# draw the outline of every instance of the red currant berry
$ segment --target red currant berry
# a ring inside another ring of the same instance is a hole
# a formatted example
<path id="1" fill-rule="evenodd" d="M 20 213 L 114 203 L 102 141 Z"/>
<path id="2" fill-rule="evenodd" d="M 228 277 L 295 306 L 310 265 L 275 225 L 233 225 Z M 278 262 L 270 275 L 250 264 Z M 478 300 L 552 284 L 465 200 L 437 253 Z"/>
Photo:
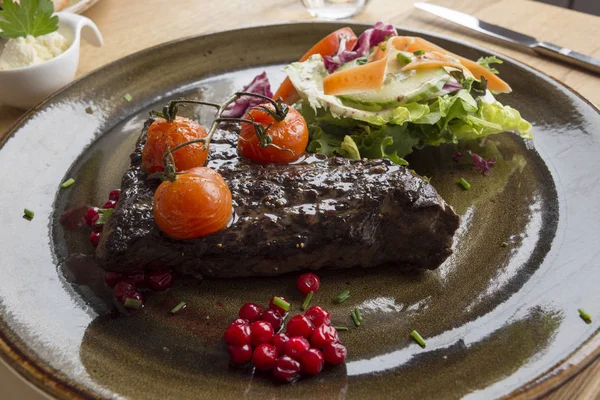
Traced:
<path id="1" fill-rule="evenodd" d="M 93 231 L 94 232 L 91 232 L 89 239 L 90 243 L 94 248 L 98 247 L 100 241 L 101 235 L 101 234 L 102 233 Z"/>
<path id="2" fill-rule="evenodd" d="M 285 301 L 289 303 L 287 299 L 283 297 L 279 296 L 272 297 L 269 303 L 269 308 L 278 311 L 281 315 L 285 315 L 287 312 L 287 311 L 280 307 L 274 304 L 274 301 L 275 297 L 278 297 Z"/>
<path id="3" fill-rule="evenodd" d="M 274 377 L 282 381 L 290 383 L 298 379 L 301 367 L 299 362 L 293 359 L 288 356 L 281 356 L 277 361 L 273 373 Z"/>
<path id="4" fill-rule="evenodd" d="M 294 359 L 299 360 L 301 354 L 310 348 L 310 345 L 307 339 L 303 337 L 295 336 L 297 337 L 290 337 L 284 347 L 284 354 Z"/>
<path id="5" fill-rule="evenodd" d="M 120 190 L 116 189 L 114 190 L 112 190 L 109 194 L 109 200 L 117 202 L 119 200 L 120 196 Z"/>
<path id="6" fill-rule="evenodd" d="M 256 347 L 252 356 L 252 362 L 255 367 L 260 370 L 266 371 L 274 368 L 276 364 L 278 355 L 277 349 L 271 344 L 264 343 Z"/>
<path id="7" fill-rule="evenodd" d="M 99 217 L 99 215 L 98 208 L 94 207 L 90 207 L 87 211 L 84 217 L 85 221 L 86 221 L 87 225 L 92 226 L 96 221 Z"/>
<path id="8" fill-rule="evenodd" d="M 324 360 L 333 365 L 337 365 L 342 364 L 345 360 L 347 355 L 347 351 L 346 347 L 342 344 L 338 342 L 327 345 L 323 349 Z"/>
<path id="9" fill-rule="evenodd" d="M 306 295 L 310 292 L 317 292 L 320 287 L 320 280 L 318 276 L 313 273 L 307 273 L 300 275 L 297 281 L 297 288 L 302 294 Z"/>
<path id="10" fill-rule="evenodd" d="M 138 288 L 146 288 L 147 286 L 146 276 L 144 272 L 145 271 L 137 271 L 139 272 L 135 272 L 127 274 L 124 279 L 129 282 L 133 284 Z"/>
<path id="11" fill-rule="evenodd" d="M 239 319 L 234 320 L 231 324 L 232 325 L 236 324 L 249 325 L 249 321 L 244 319 L 239 318 Z"/>
<path id="12" fill-rule="evenodd" d="M 339 339 L 337 331 L 335 328 L 328 325 L 321 325 L 313 331 L 310 337 L 310 341 L 312 346 L 316 348 L 322 348 L 330 344 L 338 341 Z"/>
<path id="13" fill-rule="evenodd" d="M 92 227 L 93 232 L 96 232 L 101 233 L 103 230 L 104 224 L 97 224 L 95 223 L 96 221 L 99 217 L 94 220 L 94 223 Z"/>
<path id="14" fill-rule="evenodd" d="M 242 365 L 247 363 L 251 360 L 253 352 L 250 345 L 247 344 L 242 346 L 228 346 L 228 351 L 231 363 L 235 365 Z"/>
<path id="15" fill-rule="evenodd" d="M 105 281 L 108 286 L 113 288 L 119 283 L 124 280 L 123 279 L 124 277 L 123 273 L 118 272 L 106 271 L 104 277 Z"/>
<path id="16" fill-rule="evenodd" d="M 173 276 L 171 271 L 166 269 L 161 269 L 150 271 L 147 275 L 147 282 L 149 287 L 154 291 L 163 291 L 171 287 L 173 280 Z"/>
<path id="17" fill-rule="evenodd" d="M 290 337 L 295 336 L 309 337 L 312 332 L 314 328 L 312 323 L 306 316 L 302 315 L 296 315 L 290 319 L 287 325 L 287 333 Z"/>
<path id="18" fill-rule="evenodd" d="M 105 203 L 104 204 L 102 208 L 105 209 L 114 209 L 116 205 L 116 201 L 115 201 L 110 200 Z"/>
<path id="19" fill-rule="evenodd" d="M 318 327 L 324 324 L 326 325 L 330 325 L 331 319 L 330 313 L 321 307 L 317 306 L 313 306 L 306 311 L 304 315 L 312 322 L 315 327 Z"/>
<path id="20" fill-rule="evenodd" d="M 250 326 L 246 324 L 239 324 L 231 323 L 225 332 L 224 337 L 225 340 L 228 345 L 237 346 L 241 346 L 245 345 L 250 344 L 250 340 L 251 336 Z"/>
<path id="21" fill-rule="evenodd" d="M 277 333 L 279 334 L 274 335 L 272 343 L 276 348 L 279 354 L 284 354 L 285 350 L 285 344 L 289 341 L 289 337 L 284 333 Z"/>
<path id="22" fill-rule="evenodd" d="M 257 346 L 264 343 L 271 343 L 274 333 L 272 326 L 268 322 L 262 321 L 256 321 L 250 325 L 251 337 L 251 344 L 256 347 Z"/>
<path id="23" fill-rule="evenodd" d="M 311 348 L 301 354 L 300 359 L 301 367 L 303 372 L 310 375 L 316 375 L 321 372 L 324 366 L 325 360 L 323 354 L 317 349 Z"/>
<path id="24" fill-rule="evenodd" d="M 245 303 L 241 308 L 239 312 L 239 318 L 246 319 L 252 322 L 259 320 L 261 316 L 261 308 L 257 304 L 253 303 Z"/>
<path id="25" fill-rule="evenodd" d="M 127 293 L 130 292 L 134 291 L 137 289 L 131 283 L 125 282 L 120 282 L 115 285 L 113 290 L 115 298 L 120 299 Z"/>
<path id="26" fill-rule="evenodd" d="M 273 328 L 274 331 L 276 332 L 280 330 L 282 324 L 282 320 L 283 320 L 282 316 L 279 312 L 272 309 L 268 309 L 264 310 L 261 316 L 261 320 L 265 321 L 270 323 Z"/>

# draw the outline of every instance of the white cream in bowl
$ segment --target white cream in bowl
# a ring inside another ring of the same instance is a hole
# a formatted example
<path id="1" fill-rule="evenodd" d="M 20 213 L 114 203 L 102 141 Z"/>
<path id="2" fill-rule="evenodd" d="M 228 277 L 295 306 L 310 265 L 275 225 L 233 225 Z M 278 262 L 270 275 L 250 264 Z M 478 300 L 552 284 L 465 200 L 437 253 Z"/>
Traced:
<path id="1" fill-rule="evenodd" d="M 7 40 L 1 45 L 0 68 L 0 103 L 23 109 L 31 108 L 56 91 L 70 83 L 76 75 L 79 59 L 81 38 L 98 47 L 103 46 L 103 39 L 96 25 L 89 19 L 79 15 L 68 13 L 56 13 L 59 18 L 59 29 L 55 33 L 61 37 L 52 34 L 30 39 L 29 37 Z"/>

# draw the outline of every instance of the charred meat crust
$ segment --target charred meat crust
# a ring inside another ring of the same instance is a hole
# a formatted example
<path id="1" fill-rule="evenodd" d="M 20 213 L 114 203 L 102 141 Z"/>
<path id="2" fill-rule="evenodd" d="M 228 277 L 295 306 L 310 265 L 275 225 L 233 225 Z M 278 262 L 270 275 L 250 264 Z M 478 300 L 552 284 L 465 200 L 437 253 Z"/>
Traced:
<path id="1" fill-rule="evenodd" d="M 212 143 L 209 166 L 217 169 L 228 183 L 232 192 L 234 213 L 227 229 L 205 237 L 188 240 L 173 239 L 162 233 L 154 222 L 152 212 L 153 193 L 160 182 L 150 180 L 141 167 L 141 152 L 145 139 L 147 124 L 131 157 L 131 166 L 122 179 L 121 197 L 113 214 L 107 223 L 96 255 L 105 269 L 116 271 L 131 271 L 146 268 L 168 267 L 184 275 L 222 277 L 272 276 L 300 270 L 318 270 L 324 268 L 374 267 L 383 264 L 394 264 L 399 270 L 414 269 L 436 269 L 452 252 L 453 236 L 459 225 L 459 218 L 437 193 L 431 185 L 409 171 L 386 160 L 364 160 L 356 161 L 340 158 L 319 158 L 311 156 L 296 164 L 278 165 L 259 165 L 237 158 L 236 135 L 222 130 Z"/>

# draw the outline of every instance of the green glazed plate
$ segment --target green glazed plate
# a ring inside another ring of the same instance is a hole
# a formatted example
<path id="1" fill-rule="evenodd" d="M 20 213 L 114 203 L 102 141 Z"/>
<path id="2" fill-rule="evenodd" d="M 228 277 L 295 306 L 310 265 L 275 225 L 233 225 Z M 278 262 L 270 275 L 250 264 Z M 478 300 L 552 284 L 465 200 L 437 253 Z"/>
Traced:
<path id="1" fill-rule="evenodd" d="M 289 298 L 297 311 L 302 300 L 295 287 L 296 275 L 268 278 L 193 281 L 179 278 L 173 289 L 163 294 L 149 294 L 145 309 L 129 317 L 113 317 L 110 290 L 103 286 L 101 273 L 74 255 L 91 253 L 87 230 L 65 231 L 57 221 L 64 210 L 83 204 L 103 204 L 109 191 L 118 186 L 147 113 L 173 97 L 190 96 L 219 102 L 265 69 L 275 88 L 284 77 L 281 66 L 299 58 L 313 43 L 342 25 L 322 22 L 253 27 L 201 36 L 162 45 L 122 59 L 75 82 L 28 113 L 5 137 L 0 154 L 3 187 L 0 194 L 0 350 L 3 359 L 35 385 L 57 398 L 197 399 L 202 398 L 241 399 L 337 398 L 484 399 L 545 392 L 558 385 L 595 357 L 600 316 L 599 292 L 600 188 L 598 173 L 600 149 L 600 116 L 598 110 L 563 85 L 509 58 L 498 69 L 515 91 L 498 99 L 514 107 L 533 124 L 534 139 L 526 142 L 509 133 L 492 136 L 486 143 L 426 149 L 413 154 L 408 161 L 418 173 L 429 176 L 433 185 L 462 218 L 453 256 L 434 272 L 399 274 L 391 268 L 321 272 L 322 288 L 312 300 L 332 311 L 334 325 L 351 326 L 340 335 L 350 351 L 346 364 L 292 385 L 278 385 L 249 369 L 230 368 L 222 334 L 246 300 L 264 304 L 275 294 Z M 468 146 L 498 161 L 486 178 L 476 173 L 469 163 L 452 163 L 451 154 Z M 420 32 L 400 31 L 409 35 L 421 35 L 454 52 L 473 59 L 494 53 L 468 44 Z M 353 328 L 348 312 L 358 305 L 364 318 L 362 327 Z M 348 288 L 352 297 L 340 306 L 332 304 L 332 297 Z M 190 108 L 187 113 L 208 124 L 210 111 Z M 423 350 L 409 336 L 415 328 L 428 341 Z M 579 318 L 577 308 L 584 308 L 594 319 L 589 325 Z M 188 308 L 173 317 L 168 311 L 183 300 Z M 25 207 L 36 212 L 32 222 L 21 218 Z M 77 182 L 68 189 L 60 189 L 60 183 L 72 176 Z M 472 184 L 466 192 L 456 182 L 462 177 Z M 358 34 L 367 26 L 351 25 Z"/>

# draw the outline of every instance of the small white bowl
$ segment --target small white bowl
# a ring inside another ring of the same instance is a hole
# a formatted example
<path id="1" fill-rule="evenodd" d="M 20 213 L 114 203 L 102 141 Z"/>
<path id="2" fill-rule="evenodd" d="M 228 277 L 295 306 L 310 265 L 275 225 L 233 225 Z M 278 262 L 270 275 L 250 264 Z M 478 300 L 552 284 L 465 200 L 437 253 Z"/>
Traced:
<path id="1" fill-rule="evenodd" d="M 28 109 L 34 106 L 53 93 L 68 84 L 74 79 L 79 62 L 81 37 L 94 46 L 99 47 L 103 46 L 103 38 L 97 26 L 88 18 L 75 14 L 60 12 L 55 14 L 59 16 L 59 28 L 58 32 L 64 36 L 71 45 L 65 52 L 54 58 L 41 64 L 20 68 L 0 70 L 0 103 L 23 109 Z"/>

